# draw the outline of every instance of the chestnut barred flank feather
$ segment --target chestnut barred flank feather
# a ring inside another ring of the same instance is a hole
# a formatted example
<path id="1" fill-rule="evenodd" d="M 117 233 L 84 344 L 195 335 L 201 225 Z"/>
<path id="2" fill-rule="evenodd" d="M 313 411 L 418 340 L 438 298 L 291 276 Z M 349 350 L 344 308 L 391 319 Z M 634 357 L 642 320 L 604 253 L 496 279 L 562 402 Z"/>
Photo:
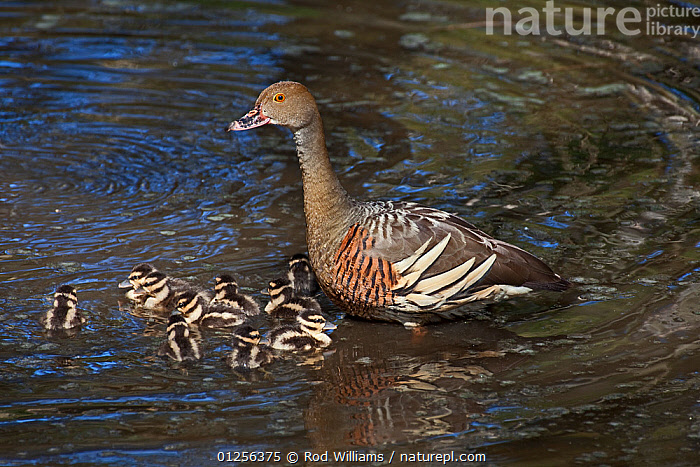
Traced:
<path id="1" fill-rule="evenodd" d="M 268 87 L 259 96 L 252 111 L 240 120 L 230 124 L 228 130 L 241 131 L 267 124 L 283 125 L 293 132 L 302 175 L 309 255 L 318 283 L 331 300 L 351 315 L 367 318 L 413 323 L 429 320 L 430 314 L 456 318 L 460 313 L 451 311 L 461 305 L 485 299 L 498 299 L 535 290 L 563 291 L 571 284 L 555 273 L 542 261 L 518 247 L 493 238 L 453 214 L 408 202 L 360 202 L 351 198 L 342 187 L 331 166 L 325 142 L 322 122 L 314 99 L 303 85 L 293 82 L 279 82 Z"/>

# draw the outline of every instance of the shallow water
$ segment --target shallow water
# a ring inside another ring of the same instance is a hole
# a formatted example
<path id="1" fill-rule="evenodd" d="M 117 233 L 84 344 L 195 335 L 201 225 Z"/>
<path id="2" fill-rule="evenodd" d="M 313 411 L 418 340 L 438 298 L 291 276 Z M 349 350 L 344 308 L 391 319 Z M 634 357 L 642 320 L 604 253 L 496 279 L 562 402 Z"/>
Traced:
<path id="1" fill-rule="evenodd" d="M 483 453 L 488 463 L 524 465 L 669 463 L 693 466 L 700 446 L 699 306 L 700 251 L 698 143 L 700 43 L 687 37 L 555 37 L 487 36 L 482 26 L 487 3 L 354 1 L 340 7 L 316 0 L 285 2 L 148 1 L 7 2 L 0 5 L 0 215 L 0 295 L 3 329 L 0 351 L 0 456 L 3 464 L 207 465 L 217 463 L 218 452 L 257 451 L 332 453 L 350 451 L 399 460 L 402 453 Z M 543 294 L 486 306 L 466 321 L 432 326 L 417 334 L 392 325 L 347 319 L 324 298 L 321 304 L 337 326 L 330 350 L 321 356 L 280 358 L 265 374 L 234 375 L 221 361 L 230 347 L 226 331 L 202 333 L 203 361 L 183 366 L 154 357 L 165 330 L 165 317 L 133 311 L 116 286 L 136 263 L 148 260 L 172 275 L 208 285 L 219 271 L 232 271 L 242 286 L 263 304 L 262 287 L 284 271 L 287 256 L 305 250 L 301 182 L 289 132 L 271 128 L 231 135 L 223 128 L 249 110 L 261 88 L 282 78 L 303 81 L 318 99 L 335 168 L 349 192 L 365 199 L 409 199 L 457 213 L 489 233 L 532 251 L 577 285 L 565 294 Z M 47 336 L 38 323 L 57 285 L 73 283 L 89 320 L 76 337 Z"/>

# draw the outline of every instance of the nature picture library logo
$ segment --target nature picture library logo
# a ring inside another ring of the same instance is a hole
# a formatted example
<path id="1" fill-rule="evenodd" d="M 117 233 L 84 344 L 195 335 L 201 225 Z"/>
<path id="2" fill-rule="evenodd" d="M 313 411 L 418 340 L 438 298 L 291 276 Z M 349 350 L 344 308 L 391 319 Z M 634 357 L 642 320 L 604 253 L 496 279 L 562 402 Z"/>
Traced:
<path id="1" fill-rule="evenodd" d="M 681 6 L 661 4 L 644 8 L 626 7 L 618 9 L 610 7 L 589 8 L 557 7 L 554 0 L 549 0 L 541 10 L 531 7 L 524 7 L 516 10 L 506 7 L 486 8 L 486 35 L 493 35 L 494 31 L 499 32 L 501 27 L 504 35 L 540 35 L 544 33 L 549 35 L 558 36 L 564 33 L 572 36 L 583 35 L 606 35 L 606 26 L 613 20 L 618 31 L 627 36 L 635 36 L 645 33 L 651 36 L 686 36 L 694 39 L 700 37 L 700 7 L 685 3 Z M 544 32 L 542 30 L 542 19 L 544 19 Z M 674 24 L 667 23 L 672 20 Z M 685 24 L 675 24 L 680 22 Z"/>

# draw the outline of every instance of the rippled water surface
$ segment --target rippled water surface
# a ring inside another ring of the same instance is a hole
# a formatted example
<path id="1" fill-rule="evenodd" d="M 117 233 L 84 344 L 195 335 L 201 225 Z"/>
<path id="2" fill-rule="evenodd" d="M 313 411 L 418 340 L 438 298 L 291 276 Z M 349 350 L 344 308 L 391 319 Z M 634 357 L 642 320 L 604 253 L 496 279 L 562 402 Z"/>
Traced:
<path id="1" fill-rule="evenodd" d="M 699 206 L 700 41 L 689 36 L 624 36 L 611 27 L 605 36 L 548 36 L 486 35 L 483 23 L 488 2 L 356 0 L 341 4 L 320 1 L 73 1 L 0 3 L 0 294 L 2 329 L 0 344 L 0 456 L 3 464 L 216 465 L 218 452 L 263 451 L 295 452 L 376 454 L 397 463 L 401 453 L 482 453 L 490 464 L 695 464 L 700 446 L 700 241 Z M 273 128 L 226 135 L 225 125 L 247 112 L 264 86 L 281 79 L 303 81 L 318 99 L 335 168 L 350 193 L 365 199 L 408 199 L 455 212 L 491 234 L 532 251 L 576 284 L 568 293 L 536 295 L 485 306 L 468 320 L 409 331 L 399 326 L 347 319 L 322 296 L 323 309 L 338 326 L 328 353 L 311 356 L 286 356 L 261 373 L 243 376 L 231 372 L 220 359 L 231 349 L 227 331 L 202 332 L 203 361 L 179 365 L 154 356 L 165 332 L 165 317 L 133 310 L 117 287 L 136 263 L 148 260 L 172 275 L 210 286 L 218 271 L 232 271 L 243 288 L 263 304 L 262 287 L 285 270 L 287 257 L 306 250 L 300 175 L 289 132 Z M 75 337 L 46 335 L 39 323 L 58 284 L 73 283 L 89 321 Z M 577 2 L 574 7 L 631 6 L 612 0 L 604 4 Z M 694 25 L 698 21 L 675 19 L 670 23 Z M 641 10 L 652 2 L 631 2 Z"/>

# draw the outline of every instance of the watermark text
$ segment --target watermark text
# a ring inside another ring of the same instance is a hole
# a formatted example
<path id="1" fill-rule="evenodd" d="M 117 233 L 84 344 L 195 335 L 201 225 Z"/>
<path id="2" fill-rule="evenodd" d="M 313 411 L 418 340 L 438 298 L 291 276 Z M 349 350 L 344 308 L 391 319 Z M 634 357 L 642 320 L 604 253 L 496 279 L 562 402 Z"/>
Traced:
<path id="1" fill-rule="evenodd" d="M 549 0 L 541 10 L 531 7 L 523 7 L 513 12 L 509 7 L 486 8 L 486 35 L 493 35 L 497 28 L 502 28 L 503 35 L 540 35 L 544 33 L 551 36 L 566 34 L 571 36 L 586 35 L 606 35 L 606 29 L 613 21 L 617 31 L 627 36 L 636 36 L 643 33 L 656 36 L 666 35 L 685 36 L 695 39 L 700 35 L 700 6 L 658 5 L 644 8 L 626 7 L 618 10 L 612 7 L 585 8 L 557 7 L 554 0 Z M 676 21 L 686 19 L 697 24 L 666 24 L 669 19 Z"/>

